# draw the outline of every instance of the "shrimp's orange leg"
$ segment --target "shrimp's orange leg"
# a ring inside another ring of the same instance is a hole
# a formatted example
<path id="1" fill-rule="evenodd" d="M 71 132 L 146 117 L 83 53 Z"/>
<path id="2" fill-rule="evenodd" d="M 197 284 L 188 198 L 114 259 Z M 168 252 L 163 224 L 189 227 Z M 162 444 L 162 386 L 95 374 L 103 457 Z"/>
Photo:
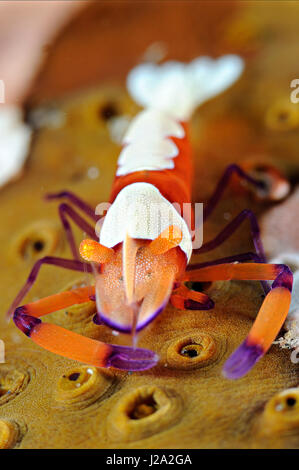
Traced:
<path id="1" fill-rule="evenodd" d="M 236 264 L 232 263 L 225 263 L 223 264 L 215 265 L 187 271 L 184 276 L 184 281 L 209 282 L 219 280 L 274 280 L 280 272 L 282 265 L 276 265 L 264 263 L 240 263 Z"/>
<path id="2" fill-rule="evenodd" d="M 288 313 L 291 300 L 291 294 L 293 277 L 289 268 L 284 265 L 278 265 L 259 263 L 246 263 L 242 264 L 225 264 L 207 267 L 200 269 L 187 272 L 184 280 L 197 281 L 230 280 L 232 279 L 245 280 L 274 280 L 270 291 L 265 298 L 255 321 L 246 339 L 238 349 L 233 353 L 224 366 L 224 373 L 226 377 L 235 379 L 241 377 L 247 373 L 252 367 L 268 350 L 283 324 Z"/>
<path id="3" fill-rule="evenodd" d="M 214 308 L 214 302 L 206 294 L 189 289 L 183 284 L 173 291 L 170 300 L 171 304 L 176 308 L 184 310 L 208 310 Z"/>
<path id="4" fill-rule="evenodd" d="M 84 265 L 84 263 L 80 261 L 48 256 L 40 259 L 36 262 L 31 270 L 29 275 L 25 283 L 12 303 L 9 308 L 6 315 L 8 319 L 12 316 L 16 308 L 27 294 L 36 280 L 39 273 L 40 269 L 43 265 L 51 265 L 62 268 L 82 272 L 92 272 L 92 267 L 88 265 Z"/>
<path id="5" fill-rule="evenodd" d="M 124 370 L 144 370 L 152 367 L 156 364 L 158 359 L 154 352 L 144 349 L 137 349 L 105 343 L 91 339 L 65 329 L 56 325 L 47 323 L 42 323 L 39 317 L 68 306 L 89 301 L 94 293 L 94 288 L 85 287 L 69 291 L 63 292 L 17 308 L 14 313 L 14 321 L 17 327 L 33 340 L 38 345 L 54 353 L 82 362 L 98 367 L 113 367 Z"/>
<path id="6" fill-rule="evenodd" d="M 60 293 L 45 297 L 41 299 L 18 308 L 17 310 L 21 309 L 20 310 L 27 315 L 33 316 L 37 318 L 62 309 L 70 306 L 75 305 L 82 303 L 87 302 L 94 299 L 95 291 L 94 286 L 89 286 L 66 291 Z"/>

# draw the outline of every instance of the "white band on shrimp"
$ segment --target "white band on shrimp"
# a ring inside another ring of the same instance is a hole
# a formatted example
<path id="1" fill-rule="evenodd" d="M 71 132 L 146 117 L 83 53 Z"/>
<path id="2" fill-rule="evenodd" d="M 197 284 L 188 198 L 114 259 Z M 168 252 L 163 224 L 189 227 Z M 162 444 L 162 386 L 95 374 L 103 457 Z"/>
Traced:
<path id="1" fill-rule="evenodd" d="M 124 241 L 127 234 L 132 238 L 153 240 L 159 236 L 162 231 L 173 225 L 177 226 L 182 232 L 182 239 L 179 245 L 186 255 L 189 262 L 192 251 L 192 242 L 190 233 L 187 224 L 174 207 L 167 199 L 165 199 L 157 188 L 151 184 L 147 183 L 134 183 L 122 189 L 108 211 L 102 226 L 100 234 L 100 243 L 110 248 Z"/>

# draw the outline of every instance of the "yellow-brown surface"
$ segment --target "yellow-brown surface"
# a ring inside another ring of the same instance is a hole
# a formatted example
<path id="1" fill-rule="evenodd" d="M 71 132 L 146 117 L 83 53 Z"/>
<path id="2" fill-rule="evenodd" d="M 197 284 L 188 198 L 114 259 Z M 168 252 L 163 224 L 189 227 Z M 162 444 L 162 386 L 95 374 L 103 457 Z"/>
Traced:
<path id="1" fill-rule="evenodd" d="M 36 131 L 25 172 L 20 179 L 0 191 L 1 230 L 0 234 L 1 336 L 6 346 L 6 364 L 0 364 L 0 447 L 41 448 L 282 448 L 299 447 L 299 388 L 282 392 L 298 385 L 299 365 L 291 364 L 289 352 L 274 346 L 247 376 L 237 381 L 226 380 L 220 374 L 224 361 L 245 337 L 262 301 L 262 290 L 257 282 L 217 282 L 202 287 L 217 304 L 212 311 L 177 311 L 170 305 L 140 336 L 139 345 L 155 350 L 161 357 L 159 365 L 150 371 L 134 374 L 90 368 L 47 352 L 36 346 L 11 324 L 5 324 L 4 312 L 27 277 L 34 260 L 46 254 L 71 257 L 60 225 L 55 202 L 45 203 L 42 198 L 45 193 L 65 189 L 75 192 L 94 206 L 108 200 L 119 148 L 110 138 L 108 121 L 103 118 L 101 110 L 112 103 L 118 115 L 134 116 L 138 108 L 129 97 L 121 80 L 150 44 L 157 41 L 165 41 L 168 52 L 166 58 L 186 60 L 201 54 L 217 55 L 228 52 L 238 52 L 247 59 L 244 76 L 232 89 L 207 103 L 195 113 L 191 125 L 195 164 L 194 201 L 205 201 L 227 164 L 253 158 L 272 162 L 295 183 L 299 169 L 298 104 L 289 104 L 290 82 L 297 74 L 299 6 L 294 2 L 240 2 L 243 6 L 221 2 L 145 2 L 107 3 L 92 6 L 67 28 L 50 51 L 49 57 L 32 91 L 29 103 L 62 110 L 66 121 L 58 127 L 46 126 Z M 130 338 L 124 335 L 114 336 L 109 328 L 92 324 L 95 304 L 91 302 L 49 315 L 49 320 L 90 337 L 121 344 L 129 344 Z M 269 207 L 234 186 L 226 194 L 225 198 L 204 230 L 205 242 L 217 234 L 230 218 L 246 207 L 255 210 L 259 216 Z M 37 283 L 28 296 L 28 301 L 60 291 L 86 281 L 86 277 L 53 267 L 43 267 Z M 202 256 L 201 261 L 252 250 L 248 227 L 244 226 L 227 242 L 213 253 Z M 179 354 L 183 346 L 197 343 L 198 355 L 192 358 Z M 97 167 L 100 175 L 95 180 L 87 176 L 90 167 Z M 69 378 L 75 372 L 81 373 L 76 381 Z M 78 244 L 84 234 L 77 230 Z"/>

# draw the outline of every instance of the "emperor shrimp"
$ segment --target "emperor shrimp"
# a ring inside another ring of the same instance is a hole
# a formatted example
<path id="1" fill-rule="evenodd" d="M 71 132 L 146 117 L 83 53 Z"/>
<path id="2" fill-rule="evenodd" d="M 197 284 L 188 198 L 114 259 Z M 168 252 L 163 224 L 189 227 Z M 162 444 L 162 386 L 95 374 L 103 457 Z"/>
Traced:
<path id="1" fill-rule="evenodd" d="M 167 62 L 160 66 L 153 64 L 140 64 L 128 75 L 128 88 L 135 101 L 145 108 L 132 121 L 124 137 L 110 200 L 111 205 L 97 230 L 77 213 L 78 208 L 95 224 L 99 218 L 91 206 L 69 191 L 47 195 L 48 199 L 64 199 L 68 201 L 60 204 L 59 213 L 72 253 L 71 259 L 46 256 L 35 263 L 26 282 L 11 305 L 8 314 L 12 316 L 17 327 L 40 346 L 54 353 L 98 367 L 135 371 L 145 370 L 154 367 L 160 359 L 155 352 L 147 349 L 109 344 L 86 337 L 53 324 L 42 322 L 40 317 L 61 309 L 91 300 L 96 300 L 97 312 L 94 323 L 104 323 L 115 330 L 135 334 L 154 320 L 169 302 L 180 310 L 213 310 L 213 300 L 207 295 L 188 288 L 186 283 L 222 280 L 260 280 L 266 294 L 256 319 L 246 339 L 225 363 L 223 371 L 226 377 L 234 379 L 244 376 L 268 350 L 283 324 L 289 310 L 292 286 L 292 274 L 288 266 L 281 264 L 267 264 L 256 218 L 250 210 L 243 210 L 213 239 L 197 247 L 193 247 L 190 225 L 178 209 L 185 204 L 191 204 L 191 194 L 193 170 L 188 124 L 194 109 L 205 101 L 227 89 L 239 78 L 243 68 L 242 58 L 228 54 L 215 60 L 204 56 L 189 63 Z M 83 287 L 52 295 L 25 305 L 18 306 L 37 278 L 40 268 L 46 264 L 82 272 L 86 269 L 95 276 L 95 286 Z M 257 177 L 233 163 L 227 168 L 203 210 L 203 223 L 207 220 L 220 200 L 233 174 L 238 176 L 250 188 L 261 196 L 274 200 L 284 197 L 290 186 L 278 172 L 265 169 L 265 178 Z M 192 253 L 201 254 L 215 249 L 233 234 L 246 219 L 250 221 L 252 237 L 256 252 L 245 253 L 199 264 L 189 264 Z M 90 237 L 82 241 L 78 250 L 67 218 L 71 219 Z"/>

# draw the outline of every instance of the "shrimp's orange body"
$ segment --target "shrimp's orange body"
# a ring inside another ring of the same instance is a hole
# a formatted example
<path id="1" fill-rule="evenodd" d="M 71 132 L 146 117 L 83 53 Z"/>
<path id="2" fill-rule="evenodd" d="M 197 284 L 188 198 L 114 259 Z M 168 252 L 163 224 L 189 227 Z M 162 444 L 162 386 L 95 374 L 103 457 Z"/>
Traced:
<path id="1" fill-rule="evenodd" d="M 174 165 L 174 169 L 156 170 L 145 170 L 137 171 L 121 176 L 116 176 L 112 189 L 111 196 L 111 202 L 113 202 L 118 193 L 125 187 L 133 183 L 140 182 L 145 182 L 153 185 L 158 188 L 161 193 L 169 202 L 182 204 L 191 202 L 192 176 L 193 176 L 192 153 L 190 142 L 188 127 L 188 123 L 178 123 L 184 133 L 183 137 L 179 138 L 170 134 L 166 137 L 178 148 L 178 154 L 173 161 Z"/>

